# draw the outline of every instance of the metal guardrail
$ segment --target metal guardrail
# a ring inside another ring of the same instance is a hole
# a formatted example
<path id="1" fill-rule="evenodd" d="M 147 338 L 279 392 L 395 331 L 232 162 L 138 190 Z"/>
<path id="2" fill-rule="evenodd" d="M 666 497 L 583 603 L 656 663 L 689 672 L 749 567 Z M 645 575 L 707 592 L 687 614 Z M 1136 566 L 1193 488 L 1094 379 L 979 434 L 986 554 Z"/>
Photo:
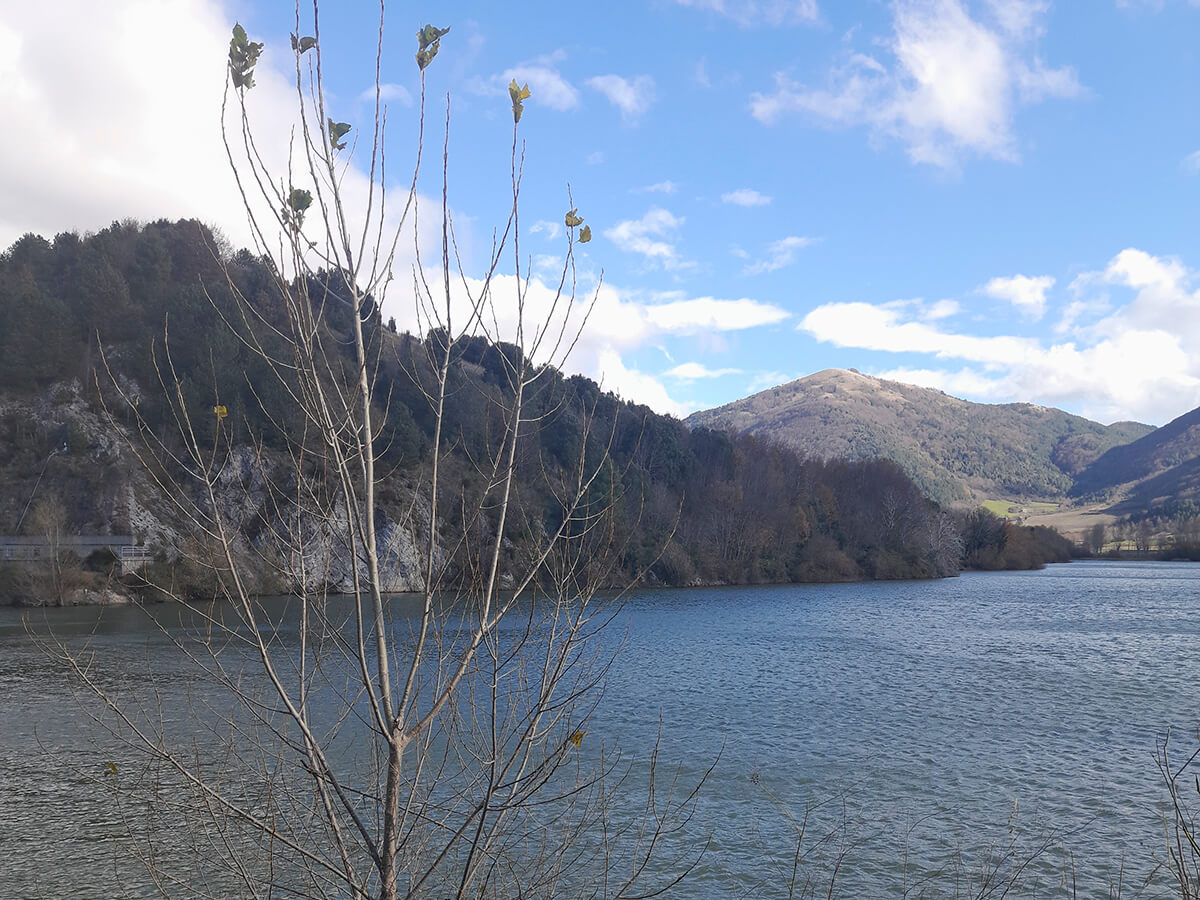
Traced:
<path id="1" fill-rule="evenodd" d="M 154 554 L 149 546 L 135 543 L 133 536 L 73 535 L 63 535 L 53 542 L 59 552 L 71 550 L 82 558 L 97 550 L 109 549 L 118 557 L 123 571 L 138 567 L 152 560 Z M 11 562 L 36 562 L 50 558 L 52 551 L 52 541 L 40 536 L 0 536 L 0 560 Z"/>

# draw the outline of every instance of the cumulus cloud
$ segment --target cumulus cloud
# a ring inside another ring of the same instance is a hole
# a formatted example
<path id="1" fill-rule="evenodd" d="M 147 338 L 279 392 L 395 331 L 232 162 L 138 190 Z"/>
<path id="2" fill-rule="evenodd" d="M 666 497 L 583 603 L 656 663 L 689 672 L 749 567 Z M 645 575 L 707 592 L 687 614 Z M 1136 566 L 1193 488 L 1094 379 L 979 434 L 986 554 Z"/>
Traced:
<path id="1" fill-rule="evenodd" d="M 731 19 L 744 27 L 767 24 L 775 26 L 805 24 L 815 24 L 821 20 L 817 0 L 676 0 L 680 5 L 715 12 Z"/>
<path id="2" fill-rule="evenodd" d="M 686 220 L 658 207 L 652 207 L 639 219 L 622 221 L 604 231 L 604 235 L 611 240 L 622 250 L 643 256 L 648 263 L 660 265 L 669 270 L 687 265 L 678 256 L 675 245 L 678 238 L 678 231 Z"/>
<path id="3" fill-rule="evenodd" d="M 755 207 L 768 205 L 772 202 L 772 198 L 753 189 L 744 188 L 721 194 L 722 203 L 744 207 Z"/>
<path id="4" fill-rule="evenodd" d="M 97 230 L 121 219 L 195 218 L 219 228 L 235 246 L 254 247 L 254 238 L 221 142 L 220 121 L 231 23 L 226 10 L 213 0 L 186 0 L 165 4 L 130 2 L 95 3 L 67 0 L 63 3 L 0 11 L 0 112 L 10 121 L 24 122 L 29 129 L 20 144 L 9 142 L 0 152 L 0 244 L 6 246 L 28 230 L 51 236 L 61 230 Z M 291 51 L 286 42 L 251 33 L 267 44 L 255 70 L 255 87 L 244 95 L 268 189 L 287 179 L 292 134 L 299 135 Z M 367 208 L 379 215 L 378 193 L 369 204 L 368 179 L 360 163 L 369 152 L 369 143 L 347 159 L 341 186 L 350 228 L 362 230 Z M 268 243 L 278 199 L 260 197 L 250 180 L 248 195 L 266 227 Z M 228 117 L 234 156 L 247 173 L 238 145 L 237 100 L 231 97 Z M 305 233 L 319 244 L 322 218 L 314 208 L 305 225 Z M 397 268 L 408 267 L 412 238 L 401 239 Z M 293 177 L 297 186 L 312 187 L 312 179 L 297 162 Z M 397 203 L 383 212 L 387 228 L 396 224 Z M 403 102 L 396 86 L 384 86 L 385 96 Z M 337 98 L 331 98 L 331 115 L 339 116 Z M 359 97 L 351 94 L 346 102 L 360 107 Z"/>
<path id="5" fill-rule="evenodd" d="M 528 83 L 531 89 L 533 101 L 557 111 L 567 111 L 579 105 L 579 93 L 556 69 L 543 65 L 524 65 L 507 69 L 496 78 L 495 82 L 505 88 L 513 79 L 522 85 Z"/>
<path id="6" fill-rule="evenodd" d="M 632 121 L 648 110 L 655 98 L 655 84 L 653 78 L 647 75 L 640 75 L 630 80 L 614 74 L 608 74 L 587 79 L 586 84 L 600 92 L 614 105 L 619 109 L 624 120 Z"/>
<path id="7" fill-rule="evenodd" d="M 6 142 L 0 150 L 0 243 L 5 247 L 27 230 L 50 235 L 65 229 L 98 229 L 117 219 L 196 216 L 221 223 L 235 240 L 249 237 L 237 227 L 244 220 L 217 129 L 230 26 L 217 4 L 196 0 L 169 4 L 100 4 L 81 2 L 4 7 L 0 14 L 0 111 L 8 122 L 21 122 L 22 140 Z M 283 100 L 286 85 L 271 76 L 272 48 L 259 63 L 261 95 Z M 271 110 L 258 109 L 275 124 L 284 124 Z"/>
<path id="8" fill-rule="evenodd" d="M 779 323 L 789 317 L 789 313 L 780 307 L 746 298 L 730 300 L 702 297 L 647 306 L 645 310 L 648 321 L 662 331 L 679 334 L 690 334 L 702 331 L 732 331 Z"/>
<path id="9" fill-rule="evenodd" d="M 531 102 L 558 111 L 566 111 L 576 108 L 580 101 L 579 91 L 559 72 L 559 64 L 567 58 L 563 51 L 558 51 L 506 69 L 502 72 L 486 79 L 476 78 L 466 83 L 466 88 L 474 93 L 485 96 L 497 96 L 506 95 L 510 81 L 514 80 L 519 84 L 528 84 L 531 91 Z"/>
<path id="10" fill-rule="evenodd" d="M 1047 301 L 1046 293 L 1055 283 L 1055 278 L 1048 276 L 1029 277 L 1022 275 L 992 278 L 982 289 L 984 293 L 993 298 L 1008 301 L 1034 320 L 1040 320 L 1045 313 Z"/>
<path id="11" fill-rule="evenodd" d="M 824 88 L 797 83 L 784 73 L 776 74 L 774 92 L 752 94 L 750 104 L 752 114 L 767 125 L 790 113 L 804 113 L 835 126 L 863 126 L 904 143 L 912 162 L 952 168 L 965 152 L 1013 162 L 1019 157 L 1013 130 L 1014 107 L 1049 97 L 1074 97 L 1082 90 L 1071 67 L 1050 68 L 1028 48 L 1044 4 L 996 0 L 990 4 L 996 24 L 992 26 L 972 18 L 960 0 L 899 0 L 893 6 L 893 34 L 882 44 L 887 53 L 882 59 L 854 52 L 830 72 Z"/>
<path id="12" fill-rule="evenodd" d="M 1131 247 L 1114 256 L 1103 270 L 1079 275 L 1070 287 L 1077 297 L 1069 338 L 1056 342 L 1004 335 L 986 336 L 959 333 L 916 318 L 905 304 L 829 303 L 810 312 L 798 327 L 818 340 L 840 346 L 896 353 L 916 353 L 967 364 L 956 371 L 929 367 L 891 370 L 908 374 L 908 380 L 986 399 L 1033 399 L 1049 405 L 1078 405 L 1086 415 L 1106 421 L 1129 418 L 1160 424 L 1200 404 L 1200 292 L 1192 288 L 1197 275 L 1179 260 L 1157 256 Z M 1116 290 L 1123 292 L 1123 303 L 1102 300 L 1089 304 L 1088 294 Z M 1105 309 L 1104 317 L 1088 322 L 1077 321 L 1093 311 Z"/>
<path id="13" fill-rule="evenodd" d="M 746 266 L 743 272 L 748 275 L 756 275 L 778 270 L 794 263 L 798 251 L 814 243 L 812 238 L 796 236 L 789 236 L 776 241 L 769 245 L 766 257 Z"/>

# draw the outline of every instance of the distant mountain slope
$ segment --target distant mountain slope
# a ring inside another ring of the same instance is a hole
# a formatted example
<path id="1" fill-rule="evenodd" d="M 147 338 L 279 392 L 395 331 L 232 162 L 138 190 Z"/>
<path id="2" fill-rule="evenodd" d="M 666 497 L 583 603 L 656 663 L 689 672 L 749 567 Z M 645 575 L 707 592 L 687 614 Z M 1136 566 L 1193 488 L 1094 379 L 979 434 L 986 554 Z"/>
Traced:
<path id="1" fill-rule="evenodd" d="M 1078 474 L 1071 494 L 1082 497 L 1106 496 L 1116 493 L 1129 493 L 1137 506 L 1146 507 L 1160 505 L 1167 499 L 1196 494 L 1195 472 L 1200 451 L 1200 409 L 1196 409 L 1177 418 L 1160 428 L 1128 444 L 1111 448 Z"/>
<path id="2" fill-rule="evenodd" d="M 1023 403 L 994 405 L 970 402 L 934 390 L 875 378 L 851 371 L 829 369 L 712 410 L 695 413 L 687 419 L 688 425 L 721 428 L 771 438 L 813 457 L 855 459 L 885 457 L 896 461 L 928 495 L 944 503 L 983 498 L 1059 498 L 1070 492 L 1074 476 L 1114 446 L 1136 440 L 1153 431 L 1150 426 L 1126 422 L 1106 426 L 1059 410 Z"/>

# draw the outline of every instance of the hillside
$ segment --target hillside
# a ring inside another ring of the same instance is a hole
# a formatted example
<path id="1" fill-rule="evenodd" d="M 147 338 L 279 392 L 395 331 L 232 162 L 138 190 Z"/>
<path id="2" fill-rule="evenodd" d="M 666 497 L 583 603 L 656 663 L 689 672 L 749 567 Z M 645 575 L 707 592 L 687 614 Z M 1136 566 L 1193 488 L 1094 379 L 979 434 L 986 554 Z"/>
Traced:
<path id="1" fill-rule="evenodd" d="M 93 235 L 59 234 L 52 242 L 29 234 L 0 256 L 0 534 L 131 534 L 155 556 L 155 575 L 196 596 L 214 596 L 213 548 L 204 528 L 180 516 L 179 508 L 197 504 L 226 523 L 252 590 L 345 589 L 362 563 L 346 550 L 339 483 L 325 481 L 322 466 L 296 467 L 293 453 L 317 460 L 324 447 L 310 444 L 294 368 L 266 365 L 254 346 L 277 359 L 291 358 L 282 342 L 290 317 L 269 264 L 245 251 L 220 251 L 205 227 L 194 221 L 116 224 Z M 1025 568 L 1064 557 L 1065 550 L 1034 531 L 1007 531 L 998 520 L 972 524 L 933 506 L 893 462 L 809 459 L 757 437 L 693 427 L 605 393 L 591 380 L 544 368 L 522 396 L 526 428 L 517 446 L 516 515 L 505 521 L 502 566 L 517 567 L 563 519 L 561 495 L 580 459 L 607 461 L 585 497 L 605 527 L 589 527 L 578 557 L 604 583 L 704 584 L 934 577 L 955 574 L 963 564 Z M 390 590 L 415 589 L 425 583 L 419 512 L 431 508 L 428 491 L 433 446 L 440 446 L 440 477 L 456 497 L 437 517 L 437 577 L 448 582 L 466 574 L 476 545 L 462 535 L 488 529 L 494 483 L 486 467 L 515 396 L 509 374 L 521 350 L 474 336 L 452 343 L 440 443 L 429 398 L 446 335 L 399 334 L 369 297 L 363 306 L 366 352 L 376 385 L 378 531 L 383 585 Z M 347 332 L 346 281 L 338 272 L 308 275 L 304 297 L 325 298 L 306 312 L 323 346 L 315 382 L 337 393 L 358 373 Z M 52 592 L 21 567 L 0 565 L 0 602 L 70 602 L 60 578 Z M 187 469 L 191 445 L 215 454 L 216 501 L 190 497 L 164 485 L 198 483 Z M 484 509 L 484 519 L 463 520 L 464 509 Z M 193 423 L 194 443 L 179 431 L 183 421 Z M 158 458 L 147 468 L 147 448 Z"/>
<path id="2" fill-rule="evenodd" d="M 1107 426 L 1055 409 L 1028 404 L 981 404 L 959 399 L 935 390 L 875 378 L 852 371 L 830 369 L 687 418 L 692 427 L 724 428 L 774 440 L 815 458 L 860 460 L 883 457 L 895 461 L 929 496 L 942 503 L 960 503 L 991 498 L 1055 499 L 1070 492 L 1076 476 L 1111 448 L 1145 436 L 1154 430 L 1149 426 L 1125 422 Z"/>
<path id="3" fill-rule="evenodd" d="M 1131 443 L 1111 448 L 1078 474 L 1071 494 L 1077 497 L 1094 500 L 1118 500 L 1115 510 L 1126 514 L 1154 511 L 1175 514 L 1174 505 L 1200 497 L 1197 470 L 1200 465 L 1200 408 L 1182 415 L 1156 430 Z"/>

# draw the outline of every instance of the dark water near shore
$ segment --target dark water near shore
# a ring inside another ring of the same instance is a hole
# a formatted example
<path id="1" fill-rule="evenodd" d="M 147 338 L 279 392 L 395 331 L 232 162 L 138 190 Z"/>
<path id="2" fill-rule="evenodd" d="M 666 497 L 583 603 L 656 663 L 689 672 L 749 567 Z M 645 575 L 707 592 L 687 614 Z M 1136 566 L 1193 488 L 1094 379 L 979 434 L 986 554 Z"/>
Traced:
<path id="1" fill-rule="evenodd" d="M 1166 795 L 1154 764 L 1154 747 L 1170 727 L 1179 750 L 1195 748 L 1200 710 L 1200 565 L 1077 563 L 1033 573 L 972 574 L 939 582 L 653 591 L 635 594 L 608 634 L 611 646 L 624 642 L 586 740 L 618 744 L 636 758 L 660 739 L 660 759 L 693 780 L 719 757 L 688 833 L 709 849 L 679 897 L 785 896 L 794 860 L 794 822 L 809 814 L 807 874 L 826 883 L 843 848 L 838 877 L 841 897 L 920 895 L 954 896 L 955 887 L 1009 846 L 1026 855 L 1044 845 L 1019 896 L 1065 896 L 1064 880 L 1074 876 L 1080 897 L 1104 896 L 1123 868 L 1124 897 L 1168 897 L 1166 878 L 1150 875 L 1165 849 L 1162 812 Z M 20 612 L 0 609 L 0 897 L 110 897 L 122 827 L 103 788 L 104 736 L 96 738 L 66 676 L 25 633 Z M 30 612 L 30 622 L 65 636 L 93 631 L 98 669 L 114 690 L 130 690 L 152 679 L 168 717 L 186 683 L 177 650 L 135 609 Z"/>

